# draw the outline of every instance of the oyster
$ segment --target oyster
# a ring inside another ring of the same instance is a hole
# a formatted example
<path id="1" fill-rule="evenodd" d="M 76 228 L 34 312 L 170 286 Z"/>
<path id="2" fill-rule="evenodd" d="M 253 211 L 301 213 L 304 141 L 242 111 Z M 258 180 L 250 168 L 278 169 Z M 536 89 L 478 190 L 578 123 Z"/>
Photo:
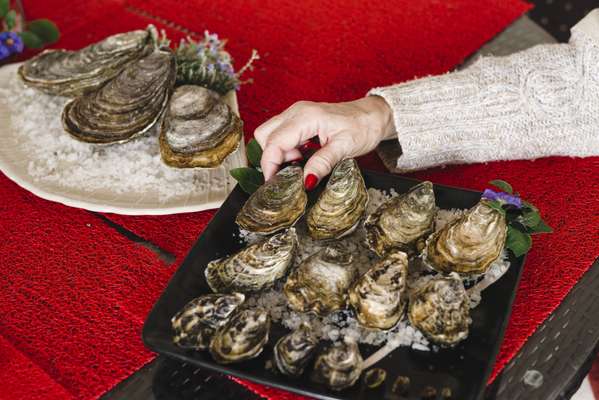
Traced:
<path id="1" fill-rule="evenodd" d="M 129 62 L 139 59 L 151 50 L 152 36 L 150 32 L 153 27 L 146 29 L 117 34 L 77 51 L 57 50 L 47 50 L 25 62 L 18 70 L 19 75 L 25 84 L 50 94 L 71 97 L 75 97 L 98 88 L 116 76 Z"/>
<path id="2" fill-rule="evenodd" d="M 292 263 L 298 246 L 298 239 L 294 228 L 290 228 L 284 232 L 279 233 L 247 247 L 232 256 L 211 261 L 207 266 L 204 272 L 208 284 L 215 293 L 244 292 L 256 292 L 271 287 L 275 281 L 283 277 Z"/>
<path id="3" fill-rule="evenodd" d="M 414 187 L 406 193 L 391 199 L 382 205 L 373 213 L 366 218 L 364 225 L 366 232 L 366 243 L 377 255 L 382 256 L 391 249 L 396 248 L 405 251 L 412 252 L 417 241 L 426 236 L 432 231 L 436 210 L 435 199 L 432 182 L 425 181 Z"/>
<path id="4" fill-rule="evenodd" d="M 156 123 L 168 101 L 174 84 L 176 71 L 175 59 L 172 51 L 165 49 L 153 51 L 150 55 L 131 63 L 112 80 L 98 90 L 86 94 L 68 103 L 63 110 L 62 120 L 65 130 L 77 139 L 82 141 L 94 143 L 106 143 L 125 142 L 147 131 Z"/>
<path id="5" fill-rule="evenodd" d="M 353 284 L 349 291 L 349 302 L 355 310 L 357 319 L 362 325 L 370 328 L 389 329 L 395 326 L 403 316 L 407 302 L 406 285 L 408 266 L 408 256 L 403 252 L 395 251 L 387 254 L 385 258 L 375 264 Z"/>
<path id="6" fill-rule="evenodd" d="M 363 360 L 357 344 L 355 340 L 346 337 L 344 341 L 334 343 L 320 355 L 318 357 L 315 363 L 312 375 L 312 379 L 317 382 L 325 384 L 331 389 L 337 391 L 342 390 L 351 386 L 359 379 L 363 369 Z"/>
<path id="7" fill-rule="evenodd" d="M 237 149 L 242 138 L 242 121 L 221 98 L 219 94 L 209 89 L 195 85 L 184 85 L 176 88 L 171 99 L 161 126 L 160 139 L 160 148 L 163 161 L 169 165 L 182 168 L 193 167 L 202 167 L 207 168 L 219 166 L 227 156 Z"/>
<path id="8" fill-rule="evenodd" d="M 309 234 L 313 238 L 318 240 L 339 238 L 352 232 L 357 226 L 365 210 L 368 199 L 368 195 L 363 178 L 355 160 L 347 159 L 339 163 L 332 172 L 325 188 L 314 205 L 307 214 L 306 220 Z"/>
<path id="9" fill-rule="evenodd" d="M 311 326 L 306 323 L 302 323 L 298 329 L 280 338 L 275 345 L 273 351 L 273 356 L 274 364 L 279 372 L 285 375 L 292 376 L 298 376 L 302 374 L 306 366 L 312 357 L 316 349 L 318 342 L 317 338 L 313 334 Z"/>
<path id="10" fill-rule="evenodd" d="M 293 225 L 303 215 L 307 202 L 307 197 L 303 183 L 303 172 L 300 166 L 288 166 L 280 171 L 271 179 L 255 191 L 246 202 L 236 218 L 236 222 L 241 228 L 255 233 L 270 234 Z"/>
<path id="11" fill-rule="evenodd" d="M 481 201 L 461 217 L 434 233 L 427 241 L 424 257 L 425 263 L 441 273 L 456 272 L 463 275 L 476 275 L 486 272 L 491 263 L 499 257 L 504 246 L 506 237 L 507 229 L 505 218 L 500 212 L 488 206 L 485 202 Z"/>
<path id="12" fill-rule="evenodd" d="M 262 352 L 264 345 L 268 342 L 270 325 L 270 318 L 267 311 L 259 308 L 253 309 L 244 309 L 233 315 L 229 321 L 216 332 L 210 344 L 209 350 L 214 360 L 219 363 L 224 364 L 243 361 L 257 357 Z"/>
<path id="13" fill-rule="evenodd" d="M 408 316 L 411 324 L 422 332 L 430 340 L 442 346 L 452 346 L 465 339 L 468 335 L 469 325 L 471 321 L 469 314 L 470 310 L 469 299 L 463 284 L 458 275 L 453 273 L 448 276 L 437 275 L 411 295 Z"/>
<path id="14" fill-rule="evenodd" d="M 231 315 L 245 300 L 245 296 L 240 293 L 234 293 L 230 294 L 210 294 L 201 296 L 189 302 L 170 320 L 175 333 L 174 342 L 181 347 L 200 350 L 208 348 L 210 341 L 216 330 L 225 324 Z"/>
<path id="15" fill-rule="evenodd" d="M 300 312 L 307 312 L 312 311 L 322 316 L 345 307 L 347 299 L 347 291 L 357 276 L 357 269 L 353 262 L 353 255 L 339 244 L 334 243 L 317 252 L 306 259 L 294 270 L 290 274 L 284 286 L 284 291 L 291 309 Z"/>

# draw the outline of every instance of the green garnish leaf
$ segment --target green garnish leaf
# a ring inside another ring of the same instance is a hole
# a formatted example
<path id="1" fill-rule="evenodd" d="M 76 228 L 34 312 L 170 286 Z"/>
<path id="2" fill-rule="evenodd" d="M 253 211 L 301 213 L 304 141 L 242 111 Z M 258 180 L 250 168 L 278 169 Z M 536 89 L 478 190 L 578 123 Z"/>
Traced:
<path id="1" fill-rule="evenodd" d="M 253 168 L 245 167 L 240 168 L 230 169 L 231 176 L 236 179 L 240 186 L 246 193 L 251 194 L 255 192 L 264 182 L 264 178 L 262 173 Z"/>
<path id="2" fill-rule="evenodd" d="M 538 211 L 539 210 L 531 209 L 524 209 L 522 213 L 522 216 L 517 220 L 527 227 L 530 228 L 537 226 L 541 220 L 541 217 Z"/>
<path id="3" fill-rule="evenodd" d="M 489 184 L 490 184 L 498 188 L 507 193 L 511 194 L 513 193 L 513 189 L 511 185 L 507 182 L 503 180 L 497 179 L 489 182 Z"/>
<path id="4" fill-rule="evenodd" d="M 28 30 L 35 34 L 45 45 L 53 44 L 53 43 L 57 42 L 60 37 L 60 33 L 55 23 L 47 19 L 38 19 L 28 23 L 27 26 Z"/>
<path id="5" fill-rule="evenodd" d="M 9 0 L 0 0 L 0 18 L 4 18 L 7 14 L 9 11 L 10 7 Z"/>
<path id="6" fill-rule="evenodd" d="M 486 200 L 485 203 L 490 207 L 500 212 L 505 216 L 506 214 L 506 212 L 502 205 L 499 201 L 495 200 Z"/>
<path id="7" fill-rule="evenodd" d="M 260 168 L 260 162 L 262 155 L 262 149 L 259 143 L 255 139 L 251 139 L 247 144 L 247 156 L 250 163 L 256 168 Z"/>
<path id="8" fill-rule="evenodd" d="M 38 49 L 42 47 L 44 45 L 41 39 L 35 34 L 29 31 L 24 31 L 18 33 L 26 47 L 32 49 Z"/>
<path id="9" fill-rule="evenodd" d="M 532 227 L 529 227 L 529 231 L 531 234 L 548 233 L 552 233 L 553 229 L 549 226 L 541 219 L 538 224 Z"/>
<path id="10" fill-rule="evenodd" d="M 532 244 L 532 240 L 530 234 L 522 232 L 512 226 L 508 226 L 508 229 L 506 243 L 506 247 L 517 257 L 521 256 L 528 252 Z"/>
<path id="11" fill-rule="evenodd" d="M 16 14 L 15 10 L 9 10 L 4 17 L 6 25 L 8 31 L 10 31 L 15 27 L 16 23 Z"/>

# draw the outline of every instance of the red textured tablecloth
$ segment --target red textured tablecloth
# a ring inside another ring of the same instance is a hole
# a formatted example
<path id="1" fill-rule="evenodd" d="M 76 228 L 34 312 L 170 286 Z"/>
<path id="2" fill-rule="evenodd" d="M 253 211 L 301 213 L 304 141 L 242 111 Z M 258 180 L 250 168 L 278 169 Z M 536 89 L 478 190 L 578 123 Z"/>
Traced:
<path id="1" fill-rule="evenodd" d="M 180 261 L 214 212 L 157 217 L 106 216 L 178 256 L 175 265 L 165 265 L 151 252 L 127 240 L 93 214 L 41 200 L 19 188 L 0 174 L 0 371 L 3 383 L 0 399 L 31 398 L 93 398 L 100 395 L 154 357 L 141 345 L 140 332 L 144 317 Z M 338 101 L 362 96 L 368 88 L 450 70 L 530 7 L 519 0 L 380 1 L 363 6 L 359 2 L 335 1 L 198 1 L 147 0 L 29 1 L 24 4 L 29 17 L 49 17 L 56 21 L 64 34 L 59 45 L 75 49 L 110 34 L 155 23 L 176 40 L 187 30 L 198 32 L 208 29 L 230 39 L 228 47 L 240 65 L 255 47 L 262 56 L 253 75 L 255 83 L 244 87 L 239 94 L 240 110 L 246 124 L 246 137 L 261 122 L 299 99 Z M 539 206 L 557 233 L 537 238 L 526 265 L 495 372 L 500 371 L 538 326 L 553 310 L 599 254 L 599 210 L 598 159 L 553 158 L 534 161 L 505 162 L 431 170 L 414 175 L 436 182 L 481 189 L 494 177 L 508 180 L 527 198 Z M 272 398 L 295 397 L 286 393 L 243 382 L 257 392 Z M 381 162 L 373 155 L 361 159 L 362 165 L 382 170 Z"/>

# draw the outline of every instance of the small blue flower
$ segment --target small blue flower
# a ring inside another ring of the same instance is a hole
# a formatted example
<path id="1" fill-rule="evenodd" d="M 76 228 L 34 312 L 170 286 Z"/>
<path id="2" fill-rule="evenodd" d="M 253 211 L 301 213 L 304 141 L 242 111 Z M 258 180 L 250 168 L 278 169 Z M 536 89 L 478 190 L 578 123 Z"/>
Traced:
<path id="1" fill-rule="evenodd" d="M 20 53 L 24 50 L 24 44 L 22 40 L 19 35 L 14 32 L 9 31 L 0 33 L 0 45 L 4 46 L 8 51 L 10 55 Z"/>
<path id="2" fill-rule="evenodd" d="M 504 204 L 514 205 L 517 209 L 522 207 L 522 203 L 521 199 L 517 196 L 511 195 L 509 193 L 501 192 L 496 192 L 490 189 L 485 189 L 481 198 L 493 201 L 498 201 Z"/>
<path id="3" fill-rule="evenodd" d="M 214 71 L 215 67 L 214 64 L 208 64 L 207 67 L 208 72 L 210 72 L 210 73 Z"/>
<path id="4" fill-rule="evenodd" d="M 9 57 L 11 54 L 11 53 L 7 46 L 5 46 L 1 41 L 0 44 L 0 60 L 2 60 Z"/>

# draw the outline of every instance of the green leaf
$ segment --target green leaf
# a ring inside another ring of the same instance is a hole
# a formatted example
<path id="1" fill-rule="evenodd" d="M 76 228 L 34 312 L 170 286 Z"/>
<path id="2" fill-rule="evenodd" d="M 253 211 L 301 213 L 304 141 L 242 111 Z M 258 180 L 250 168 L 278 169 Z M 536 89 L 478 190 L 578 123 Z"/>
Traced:
<path id="1" fill-rule="evenodd" d="M 32 49 L 37 49 L 43 47 L 43 43 L 39 37 L 35 34 L 29 31 L 25 31 L 18 33 L 26 47 Z"/>
<path id="2" fill-rule="evenodd" d="M 257 190 L 264 182 L 264 178 L 262 173 L 253 168 L 244 167 L 242 168 L 237 168 L 230 170 L 231 176 L 236 179 L 240 186 L 246 193 L 251 194 Z"/>
<path id="3" fill-rule="evenodd" d="M 526 210 L 534 210 L 538 212 L 538 208 L 536 207 L 531 203 L 524 200 L 522 200 L 523 209 Z"/>
<path id="4" fill-rule="evenodd" d="M 507 193 L 511 194 L 513 193 L 513 189 L 511 185 L 507 182 L 503 180 L 498 179 L 488 182 L 492 185 L 498 188 Z"/>
<path id="5" fill-rule="evenodd" d="M 531 234 L 546 233 L 552 233 L 553 229 L 549 226 L 541 219 L 538 224 L 534 226 L 529 228 Z"/>
<path id="6" fill-rule="evenodd" d="M 506 247 L 517 257 L 521 256 L 528 252 L 532 244 L 531 236 L 527 233 L 522 232 L 508 225 L 508 229 L 506 243 Z"/>
<path id="7" fill-rule="evenodd" d="M 29 22 L 27 25 L 28 30 L 37 35 L 42 42 L 46 45 L 52 44 L 58 41 L 60 37 L 59 30 L 55 23 L 47 19 L 39 19 Z"/>
<path id="8" fill-rule="evenodd" d="M 500 202 L 496 200 L 486 200 L 485 203 L 490 207 L 500 212 L 501 212 L 505 217 L 506 213 Z"/>
<path id="9" fill-rule="evenodd" d="M 259 168 L 260 166 L 260 162 L 262 155 L 262 149 L 259 143 L 255 139 L 251 139 L 247 145 L 247 157 L 250 162 L 254 167 Z"/>
<path id="10" fill-rule="evenodd" d="M 16 14 L 15 10 L 10 10 L 5 16 L 5 20 L 6 26 L 8 31 L 10 31 L 15 27 L 16 21 Z"/>
<path id="11" fill-rule="evenodd" d="M 539 214 L 538 210 L 532 209 L 525 209 L 522 214 L 522 215 L 519 219 L 520 222 L 524 225 L 529 228 L 536 227 L 534 226 L 538 225 L 541 220 L 540 214 Z"/>
<path id="12" fill-rule="evenodd" d="M 10 8 L 10 0 L 0 0 L 0 18 L 4 18 L 8 12 Z"/>

